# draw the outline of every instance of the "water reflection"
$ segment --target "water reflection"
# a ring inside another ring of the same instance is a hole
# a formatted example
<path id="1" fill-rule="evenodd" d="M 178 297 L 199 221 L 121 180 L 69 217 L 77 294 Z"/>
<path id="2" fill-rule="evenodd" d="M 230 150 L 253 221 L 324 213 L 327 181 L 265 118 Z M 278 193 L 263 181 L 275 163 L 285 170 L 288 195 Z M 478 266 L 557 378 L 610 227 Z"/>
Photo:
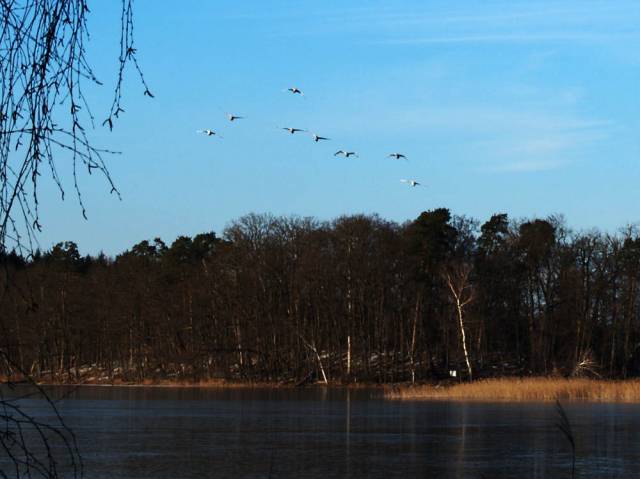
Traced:
<path id="1" fill-rule="evenodd" d="M 297 390 L 250 389 L 132 388 L 83 387 L 75 390 L 57 388 L 51 392 L 58 397 L 69 396 L 59 401 L 62 413 L 79 436 L 88 478 L 173 478 L 177 477 L 254 478 L 400 477 L 489 478 L 503 477 L 532 478 L 569 477 L 570 448 L 555 426 L 556 418 L 553 404 L 502 404 L 384 401 L 380 390 L 309 389 Z M 640 407 L 636 405 L 566 404 L 577 440 L 579 478 L 633 477 L 640 468 Z M 23 406 L 33 413 L 46 414 L 41 401 L 25 401 Z"/>

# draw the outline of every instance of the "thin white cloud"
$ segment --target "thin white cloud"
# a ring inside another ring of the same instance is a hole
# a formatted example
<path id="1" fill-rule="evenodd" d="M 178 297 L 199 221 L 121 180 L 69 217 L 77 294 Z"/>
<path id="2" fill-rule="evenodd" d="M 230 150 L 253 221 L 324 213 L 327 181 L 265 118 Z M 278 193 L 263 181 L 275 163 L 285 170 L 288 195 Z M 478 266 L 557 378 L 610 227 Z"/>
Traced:
<path id="1" fill-rule="evenodd" d="M 568 161 L 559 159 L 553 160 L 546 160 L 543 159 L 539 160 L 532 160 L 516 161 L 496 166 L 488 169 L 498 172 L 525 173 L 547 171 L 548 171 L 560 168 L 566 165 Z"/>
<path id="2" fill-rule="evenodd" d="M 545 171 L 563 167 L 569 164 L 584 152 L 593 146 L 608 139 L 611 135 L 607 129 L 595 128 L 581 130 L 561 130 L 553 132 L 545 131 L 523 132 L 511 131 L 504 137 L 480 144 L 480 148 L 484 150 L 484 156 L 490 158 L 488 169 L 493 171 L 514 172 L 522 172 Z"/>
<path id="3" fill-rule="evenodd" d="M 612 125 L 610 121 L 583 117 L 556 112 L 552 109 L 542 110 L 525 109 L 512 106 L 501 107 L 482 105 L 446 105 L 448 106 L 429 107 L 400 111 L 386 115 L 386 122 L 395 125 L 400 129 L 422 129 L 426 128 L 468 131 L 481 134 L 519 131 L 524 133 L 541 132 L 551 133 L 561 131 L 581 131 L 606 128 Z"/>
<path id="4" fill-rule="evenodd" d="M 489 105 L 447 105 L 390 111 L 382 105 L 381 110 L 371 109 L 359 114 L 343 115 L 340 119 L 327 120 L 341 137 L 373 135 L 377 137 L 402 138 L 422 137 L 428 133 L 431 142 L 442 138 L 456 138 L 455 143 L 446 147 L 451 153 L 480 169 L 503 172 L 529 172 L 550 170 L 564 167 L 587 155 L 591 149 L 611 138 L 617 126 L 612 121 L 586 117 L 564 111 L 562 107 L 550 105 L 543 109 L 519 108 L 513 105 L 501 107 Z"/>
<path id="5" fill-rule="evenodd" d="M 401 38 L 392 38 L 381 40 L 375 43 L 390 45 L 415 45 L 438 44 L 473 43 L 521 43 L 544 42 L 569 41 L 597 42 L 615 40 L 640 40 L 640 32 L 629 32 L 623 33 L 619 32 L 601 33 L 563 32 L 553 32 L 539 33 L 533 32 L 531 33 L 519 33 L 515 34 L 509 33 L 463 35 L 459 36 L 420 36 Z"/>
<path id="6" fill-rule="evenodd" d="M 372 8 L 367 10 L 354 11 L 348 18 L 359 19 L 374 25 L 386 25 L 392 27 L 402 27 L 422 25 L 441 25 L 446 24 L 447 28 L 455 27 L 460 28 L 475 26 L 513 26 L 517 27 L 528 26 L 537 27 L 547 25 L 586 25 L 591 27 L 611 23 L 632 25 L 632 16 L 640 14 L 640 5 L 636 2 L 607 2 L 599 3 L 582 1 L 578 2 L 566 2 L 566 5 L 559 8 L 557 2 L 484 2 L 480 5 L 468 3 L 458 3 L 456 9 L 439 9 L 428 6 L 411 11 L 395 9 Z"/>
<path id="7" fill-rule="evenodd" d="M 530 117 L 524 111 L 520 120 L 505 128 L 503 132 L 490 140 L 478 143 L 478 147 L 483 153 L 483 157 L 488 159 L 490 170 L 508 172 L 523 172 L 546 171 L 566 166 L 582 156 L 590 149 L 610 138 L 614 126 L 612 122 L 559 116 L 550 114 L 546 121 L 543 115 L 537 114 Z M 518 113 L 510 119 L 516 119 Z M 523 128 L 526 123 L 529 127 Z"/>
<path id="8" fill-rule="evenodd" d="M 543 134 L 519 141 L 508 146 L 503 150 L 502 154 L 520 154 L 529 155 L 554 154 L 559 152 L 571 150 L 582 147 L 604 140 L 609 137 L 606 132 L 598 130 L 589 130 L 587 131 L 566 131 L 553 134 Z"/>
<path id="9" fill-rule="evenodd" d="M 415 44 L 537 42 L 566 41 L 594 42 L 640 39 L 640 2 L 623 1 L 617 2 L 577 1 L 563 3 L 553 2 L 501 2 L 420 3 L 398 7 L 390 7 L 385 4 L 356 8 L 336 8 L 318 7 L 272 12 L 275 19 L 287 20 L 297 27 L 284 29 L 274 26 L 274 33 L 280 36 L 289 36 L 346 33 L 357 33 L 365 43 L 396 45 Z"/>

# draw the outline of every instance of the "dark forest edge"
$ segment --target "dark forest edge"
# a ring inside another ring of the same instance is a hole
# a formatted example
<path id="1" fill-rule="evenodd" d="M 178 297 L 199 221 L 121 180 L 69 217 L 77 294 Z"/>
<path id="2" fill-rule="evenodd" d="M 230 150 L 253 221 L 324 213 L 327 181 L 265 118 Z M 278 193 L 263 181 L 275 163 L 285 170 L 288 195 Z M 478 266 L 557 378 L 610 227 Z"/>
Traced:
<path id="1" fill-rule="evenodd" d="M 159 239 L 139 243 L 116 257 L 80 256 L 76 243 L 64 242 L 25 258 L 13 252 L 2 255 L 2 287 L 0 299 L 0 348 L 37 381 L 52 383 L 139 384 L 302 384 L 325 381 L 335 384 L 445 380 L 455 373 L 458 380 L 508 376 L 535 376 L 629 378 L 640 374 L 640 332 L 638 322 L 640 263 L 640 236 L 632 226 L 616 234 L 571 231 L 560 217 L 514 221 L 505 214 L 496 214 L 483 224 L 442 208 L 423 212 L 416 220 L 401 225 L 373 215 L 344 216 L 328 223 L 309 218 L 249 214 L 231 223 L 219 238 L 213 232 L 178 238 L 169 246 Z M 19 378 L 15 371 L 0 371 L 0 376 Z"/>

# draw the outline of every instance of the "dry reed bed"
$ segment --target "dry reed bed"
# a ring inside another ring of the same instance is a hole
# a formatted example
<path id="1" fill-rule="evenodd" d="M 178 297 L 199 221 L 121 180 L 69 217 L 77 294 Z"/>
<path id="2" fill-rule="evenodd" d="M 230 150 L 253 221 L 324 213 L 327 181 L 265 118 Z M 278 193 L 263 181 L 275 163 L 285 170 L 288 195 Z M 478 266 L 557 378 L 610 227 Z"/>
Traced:
<path id="1" fill-rule="evenodd" d="M 503 378 L 476 381 L 471 383 L 463 383 L 446 386 L 423 385 L 417 386 L 405 386 L 389 388 L 384 392 L 387 398 L 394 399 L 433 399 L 499 401 L 544 401 L 567 400 L 602 402 L 640 402 L 640 380 L 604 380 L 549 378 Z"/>

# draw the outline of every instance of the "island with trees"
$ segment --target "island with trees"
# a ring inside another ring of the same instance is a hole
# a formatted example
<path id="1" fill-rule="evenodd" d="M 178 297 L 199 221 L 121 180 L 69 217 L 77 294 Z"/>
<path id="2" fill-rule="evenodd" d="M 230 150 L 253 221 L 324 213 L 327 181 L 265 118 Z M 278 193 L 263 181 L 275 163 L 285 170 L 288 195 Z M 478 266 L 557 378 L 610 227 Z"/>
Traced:
<path id="1" fill-rule="evenodd" d="M 613 235 L 595 230 L 572 232 L 560 216 L 516 221 L 497 213 L 482 224 L 470 217 L 452 215 L 447 208 L 425 211 L 414 220 L 400 224 L 372 215 L 343 216 L 332 221 L 251 213 L 230 223 L 220 237 L 212 232 L 179 237 L 169 245 L 158 239 L 140 242 L 115 257 L 81 255 L 71 240 L 25 258 L 13 252 L 3 255 L 4 281 L 12 282 L 0 299 L 1 346 L 21 369 L 40 382 L 122 384 L 246 382 L 279 384 L 330 383 L 408 383 L 532 376 L 630 378 L 640 374 L 639 321 L 640 236 L 632 226 Z"/>

